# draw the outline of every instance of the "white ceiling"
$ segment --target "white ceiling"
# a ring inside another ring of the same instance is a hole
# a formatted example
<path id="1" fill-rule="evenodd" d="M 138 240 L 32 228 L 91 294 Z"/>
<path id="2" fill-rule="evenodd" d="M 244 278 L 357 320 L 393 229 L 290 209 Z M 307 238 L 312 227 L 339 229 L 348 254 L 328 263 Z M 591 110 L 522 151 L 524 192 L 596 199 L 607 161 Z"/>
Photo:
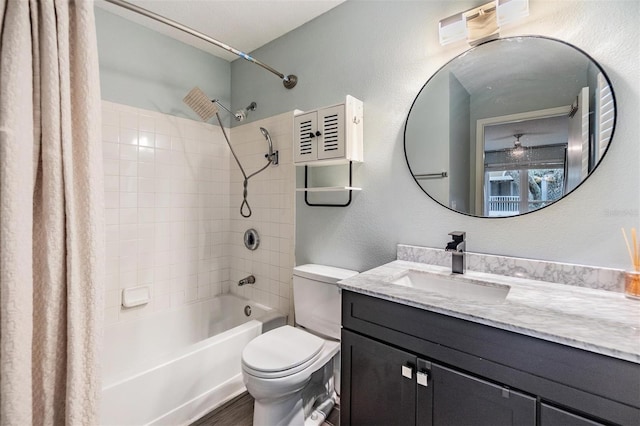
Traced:
<path id="1" fill-rule="evenodd" d="M 573 87 L 573 83 L 578 77 L 586 79 L 589 66 L 591 62 L 590 58 L 578 50 L 573 48 L 566 44 L 553 41 L 543 38 L 516 38 L 503 39 L 483 45 L 468 51 L 448 64 L 450 70 L 464 87 L 470 95 L 476 95 L 485 91 L 498 88 L 504 93 L 518 92 L 522 85 L 527 82 L 555 82 L 559 87 L 563 87 L 562 81 L 568 87 Z"/>
<path id="2" fill-rule="evenodd" d="M 340 4 L 346 0 L 133 0 L 125 0 L 191 28 L 243 52 L 248 53 L 289 32 Z M 211 44 L 161 23 L 101 0 L 97 0 L 96 5 L 111 12 L 229 61 L 236 60 L 237 56 Z"/>

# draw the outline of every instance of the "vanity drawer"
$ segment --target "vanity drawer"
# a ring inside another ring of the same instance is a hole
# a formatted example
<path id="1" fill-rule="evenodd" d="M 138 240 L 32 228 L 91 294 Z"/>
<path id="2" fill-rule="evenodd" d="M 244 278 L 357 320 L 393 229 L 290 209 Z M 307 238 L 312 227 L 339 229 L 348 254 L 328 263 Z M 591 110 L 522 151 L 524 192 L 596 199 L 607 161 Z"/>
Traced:
<path id="1" fill-rule="evenodd" d="M 625 361 L 481 324 L 348 291 L 343 290 L 343 327 L 360 333 L 482 377 L 524 390 L 545 400 L 621 424 L 640 424 L 640 365 Z"/>

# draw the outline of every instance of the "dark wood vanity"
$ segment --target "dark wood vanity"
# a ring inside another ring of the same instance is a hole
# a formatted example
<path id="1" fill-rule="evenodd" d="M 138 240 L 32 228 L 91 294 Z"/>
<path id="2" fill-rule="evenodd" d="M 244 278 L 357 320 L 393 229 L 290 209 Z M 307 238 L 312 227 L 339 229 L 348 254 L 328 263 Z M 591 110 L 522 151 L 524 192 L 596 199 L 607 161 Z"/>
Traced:
<path id="1" fill-rule="evenodd" d="M 341 425 L 488 425 L 588 425 L 607 424 L 640 425 L 640 364 L 425 310 L 342 289 L 342 329 Z"/>

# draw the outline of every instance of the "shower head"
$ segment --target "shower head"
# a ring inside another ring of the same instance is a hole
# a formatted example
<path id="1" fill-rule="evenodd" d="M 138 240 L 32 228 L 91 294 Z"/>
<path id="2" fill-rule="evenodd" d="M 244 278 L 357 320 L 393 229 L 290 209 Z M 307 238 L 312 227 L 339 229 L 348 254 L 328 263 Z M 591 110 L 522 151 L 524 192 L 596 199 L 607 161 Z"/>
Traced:
<path id="1" fill-rule="evenodd" d="M 238 121 L 242 121 L 246 119 L 246 114 L 245 110 L 239 110 L 234 113 L 235 120 Z"/>
<path id="2" fill-rule="evenodd" d="M 183 99 L 183 102 L 193 110 L 205 122 L 209 120 L 218 113 L 218 109 L 215 103 L 198 87 L 194 87 Z"/>
<path id="3" fill-rule="evenodd" d="M 251 102 L 251 104 L 245 108 L 240 110 L 236 111 L 234 115 L 236 120 L 238 121 L 242 121 L 247 118 L 246 117 L 248 112 L 253 111 L 257 108 L 257 106 L 256 102 Z"/>
<path id="4" fill-rule="evenodd" d="M 218 113 L 218 106 L 225 110 L 234 116 L 237 121 L 243 121 L 246 117 L 246 112 L 255 110 L 256 106 L 256 102 L 252 102 L 247 108 L 238 111 L 234 113 L 217 99 L 210 99 L 202 90 L 195 86 L 183 99 L 183 102 L 189 106 L 194 112 L 200 116 L 202 120 L 206 122 Z"/>
<path id="5" fill-rule="evenodd" d="M 269 152 L 268 154 L 270 158 L 271 157 L 273 153 L 273 146 L 272 141 L 268 132 L 265 128 L 261 127 L 260 126 L 260 130 L 263 135 L 267 141 L 268 142 Z"/>
<path id="6" fill-rule="evenodd" d="M 260 127 L 260 131 L 267 141 L 268 145 L 268 152 L 265 157 L 274 165 L 278 165 L 278 153 L 277 151 L 273 152 L 273 143 L 270 136 L 270 135 L 266 128 Z"/>

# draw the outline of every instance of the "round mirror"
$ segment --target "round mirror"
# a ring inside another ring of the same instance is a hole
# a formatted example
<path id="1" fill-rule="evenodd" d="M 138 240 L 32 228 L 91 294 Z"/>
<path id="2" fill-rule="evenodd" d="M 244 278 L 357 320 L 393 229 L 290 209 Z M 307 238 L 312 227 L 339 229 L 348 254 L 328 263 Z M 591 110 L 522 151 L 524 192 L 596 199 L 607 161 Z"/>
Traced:
<path id="1" fill-rule="evenodd" d="M 584 181 L 600 162 L 610 143 L 614 130 L 616 115 L 613 89 L 603 69 L 583 51 L 564 42 L 543 37 L 529 36 L 493 40 L 471 49 L 448 62 L 427 81 L 414 101 L 406 121 L 404 146 L 408 166 L 418 185 L 433 199 L 444 206 L 461 213 L 481 217 L 505 217 L 528 213 L 549 205 L 568 194 Z"/>

